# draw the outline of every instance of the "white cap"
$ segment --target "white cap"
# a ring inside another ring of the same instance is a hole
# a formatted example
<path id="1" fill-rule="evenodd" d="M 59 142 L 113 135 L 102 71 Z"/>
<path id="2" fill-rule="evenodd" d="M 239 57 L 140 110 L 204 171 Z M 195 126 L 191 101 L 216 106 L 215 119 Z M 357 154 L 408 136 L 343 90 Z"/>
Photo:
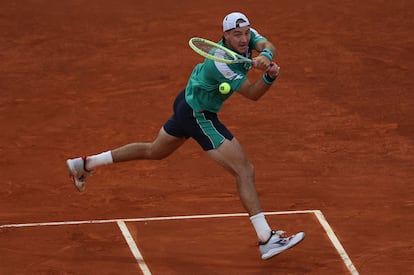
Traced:
<path id="1" fill-rule="evenodd" d="M 223 23 L 223 32 L 225 32 L 234 29 L 238 27 L 243 27 L 250 26 L 250 24 L 248 18 L 243 14 L 239 12 L 234 12 L 229 14 L 224 18 Z M 242 20 L 242 22 L 237 23 L 238 20 Z"/>

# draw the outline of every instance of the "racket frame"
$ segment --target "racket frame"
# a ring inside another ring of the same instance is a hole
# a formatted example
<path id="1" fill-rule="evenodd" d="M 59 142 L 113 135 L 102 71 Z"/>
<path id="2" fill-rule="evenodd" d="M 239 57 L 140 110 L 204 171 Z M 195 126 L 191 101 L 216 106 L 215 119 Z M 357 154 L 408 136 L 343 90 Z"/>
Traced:
<path id="1" fill-rule="evenodd" d="M 195 52 L 204 57 L 211 60 L 223 63 L 229 64 L 246 63 L 251 64 L 252 60 L 241 55 L 219 44 L 206 39 L 197 37 L 194 37 L 189 40 L 189 45 Z M 234 59 L 226 59 L 217 57 L 209 54 L 203 51 L 193 44 L 194 41 L 198 41 L 217 48 L 223 51 L 233 58 Z"/>

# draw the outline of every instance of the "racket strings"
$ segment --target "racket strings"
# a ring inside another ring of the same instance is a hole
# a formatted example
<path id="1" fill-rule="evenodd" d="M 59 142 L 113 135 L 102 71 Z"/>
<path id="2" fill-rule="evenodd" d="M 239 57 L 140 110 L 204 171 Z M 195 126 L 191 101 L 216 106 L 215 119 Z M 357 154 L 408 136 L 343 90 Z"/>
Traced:
<path id="1" fill-rule="evenodd" d="M 208 44 L 202 41 L 193 41 L 193 45 L 197 47 L 200 50 L 204 52 L 209 55 L 213 56 L 217 58 L 228 60 L 234 60 L 234 56 L 231 55 L 224 51 L 224 50 L 214 46 L 215 45 Z"/>

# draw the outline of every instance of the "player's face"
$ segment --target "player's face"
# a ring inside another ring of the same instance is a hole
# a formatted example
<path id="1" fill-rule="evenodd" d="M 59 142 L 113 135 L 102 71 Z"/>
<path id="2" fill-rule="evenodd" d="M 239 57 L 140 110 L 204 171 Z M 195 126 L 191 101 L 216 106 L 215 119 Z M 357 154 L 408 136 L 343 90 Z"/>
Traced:
<path id="1" fill-rule="evenodd" d="M 250 35 L 250 28 L 251 27 L 247 26 L 245 27 L 241 27 L 225 32 L 224 33 L 224 37 L 226 41 L 226 46 L 235 51 L 239 53 L 243 54 L 247 53 L 250 40 L 251 36 Z"/>

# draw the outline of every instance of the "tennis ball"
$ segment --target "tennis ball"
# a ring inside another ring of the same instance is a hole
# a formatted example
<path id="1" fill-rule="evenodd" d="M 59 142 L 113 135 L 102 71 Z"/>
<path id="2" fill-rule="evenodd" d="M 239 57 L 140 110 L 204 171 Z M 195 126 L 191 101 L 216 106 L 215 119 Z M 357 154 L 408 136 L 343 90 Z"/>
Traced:
<path id="1" fill-rule="evenodd" d="M 228 82 L 224 82 L 219 85 L 219 90 L 221 94 L 227 94 L 231 91 L 231 87 L 230 84 L 226 83 Z"/>

